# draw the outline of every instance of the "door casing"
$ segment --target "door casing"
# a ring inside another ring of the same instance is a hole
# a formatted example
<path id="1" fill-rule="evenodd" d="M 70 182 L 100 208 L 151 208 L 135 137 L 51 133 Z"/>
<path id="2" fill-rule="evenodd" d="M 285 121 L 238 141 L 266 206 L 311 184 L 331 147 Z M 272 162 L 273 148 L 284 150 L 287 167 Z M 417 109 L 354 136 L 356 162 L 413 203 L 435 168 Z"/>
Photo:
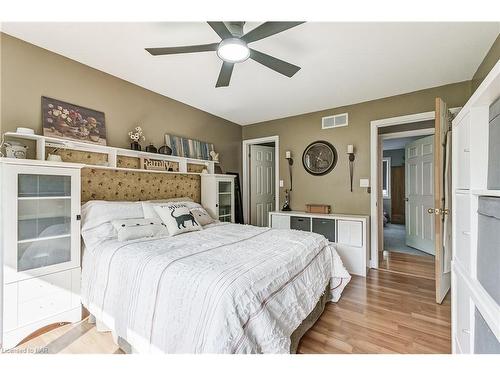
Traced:
<path id="1" fill-rule="evenodd" d="M 370 122 L 370 184 L 371 188 L 370 201 L 370 227 L 371 235 L 370 258 L 370 268 L 378 268 L 379 259 L 378 254 L 379 250 L 383 250 L 382 235 L 381 230 L 383 230 L 382 218 L 379 214 L 379 206 L 384 203 L 379 200 L 381 193 L 379 185 L 381 180 L 379 176 L 381 163 L 379 145 L 380 141 L 379 128 L 425 121 L 435 120 L 435 111 L 424 112 L 408 115 L 376 120 Z M 393 137 L 397 138 L 422 134 L 413 133 L 417 131 L 410 131 L 404 132 L 385 134 L 382 136 L 388 138 Z M 453 115 L 460 111 L 461 107 L 448 109 Z"/>

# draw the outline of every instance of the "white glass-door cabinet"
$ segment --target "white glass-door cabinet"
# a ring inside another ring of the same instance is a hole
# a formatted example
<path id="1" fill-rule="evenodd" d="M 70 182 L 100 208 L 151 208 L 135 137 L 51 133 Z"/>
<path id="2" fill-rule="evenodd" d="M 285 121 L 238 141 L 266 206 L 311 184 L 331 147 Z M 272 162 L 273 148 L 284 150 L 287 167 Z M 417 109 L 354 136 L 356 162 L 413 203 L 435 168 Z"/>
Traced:
<path id="1" fill-rule="evenodd" d="M 80 164 L 46 162 L 42 161 L 9 159 L 3 158 L 0 163 L 1 173 L 1 242 L 2 266 L 1 324 L 0 328 L 2 349 L 12 348 L 24 338 L 41 327 L 58 322 L 73 322 L 81 319 L 80 289 Z"/>
<path id="2" fill-rule="evenodd" d="M 211 216 L 223 222 L 234 222 L 234 176 L 224 175 L 202 174 L 201 181 L 201 203 Z"/>

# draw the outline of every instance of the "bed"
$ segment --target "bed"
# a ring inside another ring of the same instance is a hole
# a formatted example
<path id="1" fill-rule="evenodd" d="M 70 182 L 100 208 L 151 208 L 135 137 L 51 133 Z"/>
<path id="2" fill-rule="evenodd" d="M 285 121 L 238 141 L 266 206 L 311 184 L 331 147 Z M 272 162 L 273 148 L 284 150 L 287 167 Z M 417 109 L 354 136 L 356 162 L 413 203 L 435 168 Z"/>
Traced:
<path id="1" fill-rule="evenodd" d="M 149 353 L 290 353 L 296 350 L 299 339 L 321 314 L 327 301 L 337 302 L 350 277 L 332 244 L 319 234 L 289 230 L 282 230 L 227 223 L 215 223 L 207 225 L 202 230 L 169 237 L 155 237 L 121 241 L 109 234 L 109 220 L 118 217 L 125 218 L 140 214 L 140 202 L 111 202 L 87 202 L 82 208 L 82 235 L 85 243 L 82 264 L 82 302 L 95 320 L 99 329 L 111 331 L 115 339 L 126 352 Z"/>

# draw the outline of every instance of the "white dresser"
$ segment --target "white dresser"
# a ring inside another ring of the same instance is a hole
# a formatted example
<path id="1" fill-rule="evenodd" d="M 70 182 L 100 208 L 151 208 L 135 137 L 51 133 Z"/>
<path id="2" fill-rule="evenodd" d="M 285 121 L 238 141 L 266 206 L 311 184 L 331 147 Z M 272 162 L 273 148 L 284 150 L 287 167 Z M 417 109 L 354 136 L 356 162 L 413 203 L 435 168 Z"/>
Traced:
<path id="1" fill-rule="evenodd" d="M 3 349 L 9 349 L 15 346 L 24 338 L 35 331 L 50 324 L 60 322 L 75 322 L 81 320 L 80 287 L 80 171 L 82 165 L 77 164 L 0 158 L 1 192 L 0 206 L 1 214 L 0 229 L 1 233 L 0 250 L 2 265 L 0 269 L 2 286 L 0 296 L 0 343 Z"/>
<path id="2" fill-rule="evenodd" d="M 269 226 L 276 229 L 294 229 L 314 232 L 324 235 L 330 242 L 334 243 L 338 253 L 347 269 L 350 273 L 366 277 L 369 261 L 369 246 L 370 242 L 369 235 L 369 216 L 359 215 L 325 214 L 314 214 L 296 211 L 275 211 L 269 213 Z"/>
<path id="3" fill-rule="evenodd" d="M 222 222 L 235 222 L 235 197 L 234 182 L 235 176 L 220 174 L 201 174 L 201 203 L 212 217 L 216 218 Z"/>

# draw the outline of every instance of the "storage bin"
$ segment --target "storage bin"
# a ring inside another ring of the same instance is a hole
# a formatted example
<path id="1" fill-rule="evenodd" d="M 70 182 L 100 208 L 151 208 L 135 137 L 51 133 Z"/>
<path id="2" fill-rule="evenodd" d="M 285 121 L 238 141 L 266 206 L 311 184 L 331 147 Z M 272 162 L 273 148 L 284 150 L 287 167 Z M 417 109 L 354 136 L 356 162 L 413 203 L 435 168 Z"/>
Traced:
<path id="1" fill-rule="evenodd" d="M 474 354 L 500 354 L 500 343 L 476 307 L 474 316 L 475 322 L 474 347 Z"/>
<path id="2" fill-rule="evenodd" d="M 320 234 L 324 236 L 331 242 L 335 242 L 335 220 L 333 219 L 313 218 L 312 221 L 312 232 Z"/>
<path id="3" fill-rule="evenodd" d="M 478 238 L 477 261 L 477 278 L 480 283 L 488 294 L 500 305 L 500 210 L 500 198 L 496 197 L 480 196 L 478 203 Z"/>
<path id="4" fill-rule="evenodd" d="M 290 228 L 293 229 L 305 231 L 311 231 L 311 218 L 307 217 L 304 217 L 292 216 L 290 222 Z"/>
<path id="5" fill-rule="evenodd" d="M 489 141 L 488 164 L 488 180 L 487 184 L 488 188 L 493 190 L 500 189 L 500 114 L 500 98 L 489 107 Z"/>

